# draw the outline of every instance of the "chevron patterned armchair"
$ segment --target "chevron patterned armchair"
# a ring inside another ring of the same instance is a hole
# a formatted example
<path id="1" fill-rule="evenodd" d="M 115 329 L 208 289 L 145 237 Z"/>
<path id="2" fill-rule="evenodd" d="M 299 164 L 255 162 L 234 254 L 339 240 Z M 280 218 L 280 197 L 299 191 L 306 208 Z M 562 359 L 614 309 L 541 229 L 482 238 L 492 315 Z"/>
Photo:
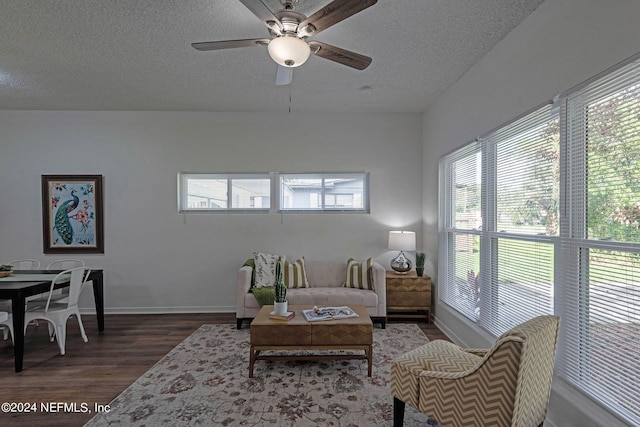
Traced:
<path id="1" fill-rule="evenodd" d="M 551 387 L 559 326 L 559 316 L 541 316 L 530 320 L 504 333 L 490 349 L 465 349 L 447 341 L 437 340 L 426 344 L 395 359 L 391 367 L 391 393 L 394 398 L 394 427 L 400 427 L 403 423 L 405 404 L 410 405 L 448 427 L 477 427 L 481 426 L 508 427 L 533 427 L 541 425 L 545 418 Z"/>

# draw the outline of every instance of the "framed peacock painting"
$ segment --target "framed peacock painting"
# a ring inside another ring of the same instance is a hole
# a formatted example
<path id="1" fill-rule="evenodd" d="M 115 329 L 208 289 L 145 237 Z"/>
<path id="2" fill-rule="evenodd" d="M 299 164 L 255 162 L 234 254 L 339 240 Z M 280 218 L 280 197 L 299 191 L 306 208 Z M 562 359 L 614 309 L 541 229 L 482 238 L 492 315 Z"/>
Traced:
<path id="1" fill-rule="evenodd" d="M 104 253 L 104 236 L 103 225 L 104 221 L 103 202 L 103 175 L 42 175 L 43 231 L 43 247 L 44 253 Z"/>

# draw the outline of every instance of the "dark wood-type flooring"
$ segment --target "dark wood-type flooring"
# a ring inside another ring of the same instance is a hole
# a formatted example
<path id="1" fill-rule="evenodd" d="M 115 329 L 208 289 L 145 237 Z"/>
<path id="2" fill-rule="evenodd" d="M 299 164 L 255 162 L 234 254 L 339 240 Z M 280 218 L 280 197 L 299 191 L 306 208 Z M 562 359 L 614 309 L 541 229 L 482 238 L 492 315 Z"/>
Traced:
<path id="1" fill-rule="evenodd" d="M 172 349 L 203 324 L 224 323 L 235 324 L 235 315 L 231 313 L 218 314 L 115 315 L 105 316 L 105 333 L 98 335 L 96 316 L 81 316 L 90 342 L 83 343 L 75 318 L 69 320 L 67 328 L 66 356 L 61 356 L 56 342 L 49 342 L 46 324 L 42 322 L 36 327 L 30 326 L 25 337 L 24 370 L 15 374 L 14 367 L 13 348 L 10 340 L 4 342 L 0 333 L 0 402 L 36 404 L 36 413 L 10 413 L 0 412 L 0 426 L 81 426 L 92 417 L 94 413 L 65 412 L 62 406 L 58 413 L 43 413 L 40 409 L 42 403 L 55 407 L 57 403 L 76 404 L 78 411 L 82 411 L 84 402 L 93 412 L 94 404 L 106 405 Z M 423 321 L 417 322 L 430 340 L 448 338 L 436 327 Z"/>

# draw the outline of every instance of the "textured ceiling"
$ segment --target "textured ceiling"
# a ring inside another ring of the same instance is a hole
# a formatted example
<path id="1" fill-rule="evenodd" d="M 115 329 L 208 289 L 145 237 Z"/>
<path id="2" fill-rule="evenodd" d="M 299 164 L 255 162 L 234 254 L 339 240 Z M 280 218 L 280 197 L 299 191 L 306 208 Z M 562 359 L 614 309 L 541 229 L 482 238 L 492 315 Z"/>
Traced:
<path id="1" fill-rule="evenodd" d="M 365 71 L 358 71 L 315 56 L 295 70 L 292 85 L 281 87 L 275 85 L 276 66 L 264 47 L 256 47 L 205 52 L 197 51 L 190 46 L 191 42 L 268 37 L 267 29 L 239 0 L 0 0 L 0 109 L 80 110 L 219 111 L 332 112 L 424 112 L 439 94 L 458 79 L 477 61 L 541 4 L 543 0 L 384 0 L 311 38 L 373 57 L 373 62 Z M 327 4 L 329 0 L 300 0 L 297 10 L 308 16 Z M 279 9 L 279 0 L 263 0 L 273 10 Z"/>

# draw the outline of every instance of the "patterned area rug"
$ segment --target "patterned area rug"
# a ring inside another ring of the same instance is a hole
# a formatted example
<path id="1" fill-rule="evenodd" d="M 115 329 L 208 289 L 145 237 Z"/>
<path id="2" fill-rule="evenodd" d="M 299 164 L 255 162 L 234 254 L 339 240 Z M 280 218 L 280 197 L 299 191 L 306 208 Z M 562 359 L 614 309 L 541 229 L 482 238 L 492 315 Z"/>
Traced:
<path id="1" fill-rule="evenodd" d="M 385 329 L 374 328 L 373 377 L 367 377 L 367 360 L 299 362 L 271 361 L 257 361 L 254 367 L 254 378 L 248 378 L 249 351 L 249 328 L 238 331 L 234 325 L 204 325 L 166 355 L 154 366 L 110 403 L 111 411 L 97 415 L 84 426 L 126 425 L 131 426 L 278 426 L 351 427 L 392 426 L 393 401 L 389 388 L 391 360 L 397 356 L 429 341 L 416 324 L 391 324 Z M 407 405 L 405 412 L 405 426 L 437 426 L 437 423 Z"/>

